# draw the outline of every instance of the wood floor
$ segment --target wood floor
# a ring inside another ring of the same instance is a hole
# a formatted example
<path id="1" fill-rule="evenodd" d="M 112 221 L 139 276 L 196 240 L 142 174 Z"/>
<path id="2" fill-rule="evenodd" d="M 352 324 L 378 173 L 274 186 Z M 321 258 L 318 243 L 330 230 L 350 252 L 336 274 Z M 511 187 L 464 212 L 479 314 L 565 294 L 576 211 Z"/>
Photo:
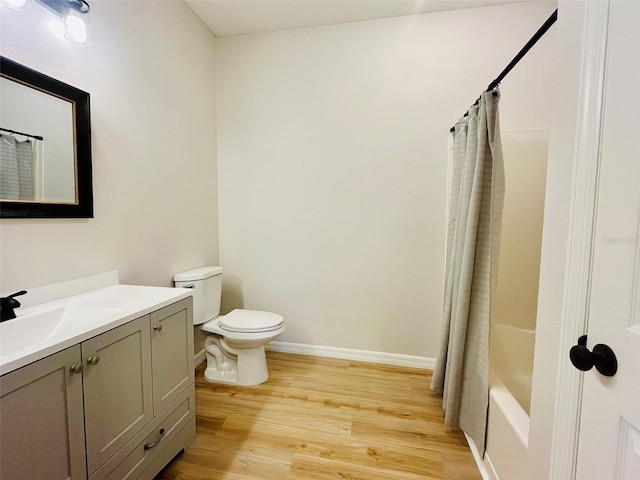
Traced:
<path id="1" fill-rule="evenodd" d="M 429 392 L 430 371 L 308 356 L 267 352 L 270 379 L 262 385 L 254 387 L 237 387 L 214 385 L 203 380 L 203 365 L 196 372 L 197 439 L 189 449 L 178 456 L 157 476 L 155 480 L 246 480 L 250 479 L 343 480 L 425 480 L 434 479 L 476 480 L 481 479 L 462 432 L 445 430 L 440 398 Z"/>

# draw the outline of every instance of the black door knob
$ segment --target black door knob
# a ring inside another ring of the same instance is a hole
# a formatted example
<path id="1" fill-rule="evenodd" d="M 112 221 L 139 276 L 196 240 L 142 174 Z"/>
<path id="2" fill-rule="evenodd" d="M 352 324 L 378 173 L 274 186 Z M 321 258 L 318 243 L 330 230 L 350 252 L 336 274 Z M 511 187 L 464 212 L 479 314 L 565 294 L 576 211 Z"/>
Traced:
<path id="1" fill-rule="evenodd" d="M 615 355 L 611 348 L 603 344 L 598 344 L 593 347 L 593 352 L 586 348 L 587 336 L 583 335 L 578 340 L 578 344 L 570 348 L 570 359 L 574 367 L 582 371 L 587 371 L 595 366 L 596 370 L 601 374 L 605 376 L 614 376 L 617 371 L 617 360 Z"/>

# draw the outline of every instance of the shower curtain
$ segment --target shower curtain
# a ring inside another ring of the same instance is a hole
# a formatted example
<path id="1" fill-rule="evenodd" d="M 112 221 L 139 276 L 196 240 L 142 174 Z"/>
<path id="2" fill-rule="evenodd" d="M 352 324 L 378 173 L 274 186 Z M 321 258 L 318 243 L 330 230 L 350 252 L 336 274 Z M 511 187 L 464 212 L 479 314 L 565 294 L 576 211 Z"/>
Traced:
<path id="1" fill-rule="evenodd" d="M 40 175 L 39 171 L 38 152 L 36 146 L 36 141 L 29 140 L 19 141 L 11 135 L 0 134 L 0 198 L 7 200 L 35 200 L 41 198 L 39 194 L 40 190 L 38 179 Z"/>
<path id="2" fill-rule="evenodd" d="M 480 100 L 454 128 L 452 151 L 453 163 L 450 193 L 442 334 L 431 386 L 432 390 L 443 395 L 443 406 L 445 410 L 445 426 L 459 427 L 473 439 L 480 452 L 484 452 L 488 402 L 489 348 L 489 327 L 492 295 L 497 279 L 497 264 L 500 239 L 504 191 L 504 171 L 500 138 L 498 114 L 499 93 L 498 89 L 482 94 Z"/>

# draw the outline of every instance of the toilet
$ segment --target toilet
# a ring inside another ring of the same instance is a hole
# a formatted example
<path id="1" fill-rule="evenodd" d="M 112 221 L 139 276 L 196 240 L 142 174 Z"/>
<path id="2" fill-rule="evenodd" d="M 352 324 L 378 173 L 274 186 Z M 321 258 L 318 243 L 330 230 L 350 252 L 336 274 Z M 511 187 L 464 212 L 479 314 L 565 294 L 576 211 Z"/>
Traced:
<path id="1" fill-rule="evenodd" d="M 206 356 L 206 368 L 204 374 L 205 379 L 210 382 L 249 386 L 261 384 L 269 379 L 264 346 L 285 330 L 283 316 L 271 312 L 237 309 L 225 315 L 220 315 L 223 268 L 216 266 L 208 266 L 180 273 L 174 276 L 174 286 L 193 289 L 193 311 L 194 325 L 201 325 L 201 332 L 206 335 L 204 345 Z"/>

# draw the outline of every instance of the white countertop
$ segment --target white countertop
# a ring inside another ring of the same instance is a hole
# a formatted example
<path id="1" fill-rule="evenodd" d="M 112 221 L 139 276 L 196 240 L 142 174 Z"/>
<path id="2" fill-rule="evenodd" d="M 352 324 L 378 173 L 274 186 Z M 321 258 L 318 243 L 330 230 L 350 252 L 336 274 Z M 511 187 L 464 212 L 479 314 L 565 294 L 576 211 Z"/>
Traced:
<path id="1" fill-rule="evenodd" d="M 30 320 L 36 316 L 66 309 L 75 313 L 75 318 L 72 323 L 65 324 L 64 328 L 56 328 L 44 338 L 36 340 L 17 349 L 8 347 L 3 349 L 9 353 L 5 353 L 0 349 L 0 375 L 3 375 L 91 338 L 192 295 L 192 290 L 180 288 L 139 286 L 118 284 L 96 290 L 60 299 L 28 308 L 16 309 L 17 318 L 0 323 L 0 337 L 3 329 L 16 331 L 25 325 L 25 331 L 20 343 L 24 343 L 23 338 L 31 338 L 29 328 L 37 333 L 37 328 L 29 325 Z M 99 317 L 84 322 L 77 313 L 87 310 L 89 319 L 92 312 L 100 312 Z M 7 332 L 6 338 L 11 338 Z"/>

